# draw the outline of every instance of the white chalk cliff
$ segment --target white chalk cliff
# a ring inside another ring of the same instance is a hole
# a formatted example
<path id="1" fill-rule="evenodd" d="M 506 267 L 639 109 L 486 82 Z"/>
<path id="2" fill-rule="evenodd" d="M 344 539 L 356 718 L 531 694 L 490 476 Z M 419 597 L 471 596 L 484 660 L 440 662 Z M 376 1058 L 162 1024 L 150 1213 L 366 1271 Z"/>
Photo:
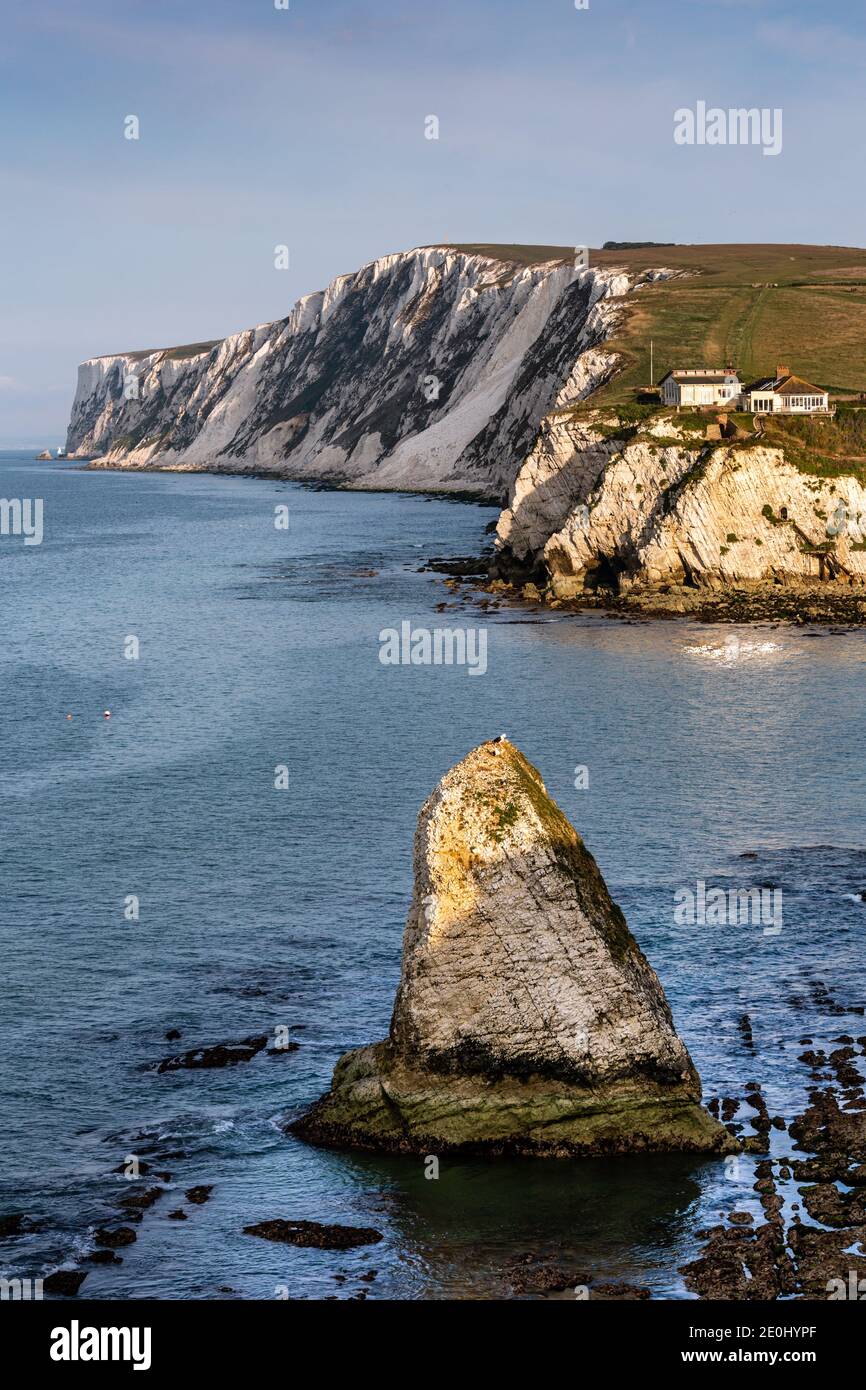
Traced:
<path id="1" fill-rule="evenodd" d="M 321 479 L 363 488 L 466 491 L 496 499 L 503 497 L 534 441 L 540 419 L 555 402 L 581 400 L 612 374 L 616 360 L 598 349 L 618 317 L 630 278 L 616 271 L 577 268 L 561 259 L 527 266 L 444 247 L 430 247 L 386 256 L 298 301 L 287 318 L 198 347 L 98 357 L 81 364 L 67 441 L 70 455 L 96 456 L 102 465 L 278 473 L 283 477 Z"/>
<path id="2" fill-rule="evenodd" d="M 568 599 L 599 582 L 621 591 L 660 584 L 722 586 L 775 579 L 785 582 L 866 577 L 866 490 L 854 476 L 815 476 L 787 461 L 783 451 L 754 439 L 709 444 L 680 429 L 675 414 L 653 416 L 644 429 L 618 429 L 601 410 L 595 423 L 556 409 L 541 421 L 537 439 L 511 488 L 509 504 L 497 523 L 498 545 L 508 561 L 545 571 L 551 596 Z"/>
<path id="3" fill-rule="evenodd" d="M 94 466 L 265 473 L 359 488 L 466 493 L 505 505 L 497 535 L 500 575 L 539 579 L 548 599 L 567 600 L 594 586 L 644 590 L 666 584 L 722 587 L 740 582 L 866 579 L 866 491 L 854 476 L 812 476 L 760 440 L 710 443 L 681 427 L 674 413 L 660 412 L 631 426 L 593 406 L 590 397 L 618 371 L 621 362 L 608 341 L 649 282 L 681 273 L 655 266 L 637 274 L 615 269 L 580 269 L 561 257 L 528 265 L 472 250 L 435 245 L 384 257 L 300 300 L 287 317 L 211 344 L 94 358 L 81 365 L 67 440 L 68 455 L 94 458 Z"/>

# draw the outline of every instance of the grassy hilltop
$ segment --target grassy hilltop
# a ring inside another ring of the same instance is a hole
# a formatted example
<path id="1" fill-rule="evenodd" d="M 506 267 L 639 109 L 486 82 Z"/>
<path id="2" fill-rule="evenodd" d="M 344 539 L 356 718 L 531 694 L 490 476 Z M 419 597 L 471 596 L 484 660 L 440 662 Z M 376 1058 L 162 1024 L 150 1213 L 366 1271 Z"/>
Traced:
<path id="1" fill-rule="evenodd" d="M 653 339 L 656 380 L 673 365 L 723 365 L 732 360 L 744 381 L 773 372 L 778 361 L 831 392 L 866 392 L 866 249 L 823 246 L 742 244 L 724 245 L 666 246 L 625 250 L 590 250 L 591 266 L 623 267 L 635 273 L 659 265 L 689 272 L 688 278 L 646 286 L 631 298 L 626 322 L 609 345 L 624 358 L 624 368 L 610 385 L 594 397 L 594 403 L 615 405 L 633 399 L 636 388 L 649 384 L 649 342 Z M 573 247 L 465 244 L 456 249 L 493 256 L 520 266 L 573 258 Z"/>

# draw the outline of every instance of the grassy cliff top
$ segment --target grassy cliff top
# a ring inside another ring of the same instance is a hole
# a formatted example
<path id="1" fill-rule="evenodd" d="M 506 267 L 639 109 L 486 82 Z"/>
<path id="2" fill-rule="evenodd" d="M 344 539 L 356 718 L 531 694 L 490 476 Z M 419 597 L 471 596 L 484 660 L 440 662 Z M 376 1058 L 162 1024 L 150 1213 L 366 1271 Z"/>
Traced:
<path id="1" fill-rule="evenodd" d="M 672 366 L 734 363 L 744 381 L 774 372 L 777 362 L 832 392 L 866 391 L 866 249 L 792 244 L 709 244 L 643 247 L 621 250 L 590 250 L 590 266 L 625 269 L 635 276 L 650 268 L 666 267 L 685 273 L 678 278 L 646 285 L 628 301 L 628 314 L 610 345 L 623 358 L 623 369 L 607 387 L 593 397 L 593 404 L 617 404 L 633 399 L 636 388 L 650 384 L 649 339 L 653 339 L 655 380 Z M 484 243 L 451 244 L 456 251 L 487 256 L 515 267 L 573 260 L 574 247 Z"/>
<path id="2" fill-rule="evenodd" d="M 125 356 L 133 360 L 141 360 L 157 353 L 164 353 L 169 360 L 182 360 L 190 358 L 206 353 L 219 344 L 222 340 L 210 340 L 168 348 L 158 348 L 140 349 L 126 352 L 102 354 L 98 357 L 90 359 L 95 361 L 117 356 Z"/>
<path id="3" fill-rule="evenodd" d="M 636 274 L 654 264 L 688 272 L 686 277 L 645 286 L 629 302 L 629 313 L 609 345 L 624 358 L 623 370 L 593 401 L 613 404 L 632 398 L 636 387 L 650 383 L 649 344 L 653 339 L 655 380 L 673 366 L 734 363 L 745 382 L 775 371 L 777 362 L 832 392 L 866 391 L 866 249 L 838 247 L 745 244 L 669 247 L 655 250 L 591 252 L 590 264 L 612 267 L 623 265 Z"/>
<path id="4" fill-rule="evenodd" d="M 468 255 L 483 256 L 511 265 L 527 266 L 543 264 L 552 261 L 557 261 L 570 264 L 574 261 L 575 246 L 561 246 L 485 243 L 450 243 L 444 242 L 431 244 L 446 249 L 454 250 Z"/>
<path id="5" fill-rule="evenodd" d="M 750 284 L 755 281 L 785 281 L 837 276 L 846 281 L 852 277 L 866 279 L 866 249 L 859 248 L 792 244 L 743 244 L 660 245 L 608 250 L 589 249 L 590 265 L 611 268 L 622 267 L 635 274 L 652 267 L 665 266 L 700 275 L 704 284 L 716 286 Z M 533 265 L 553 261 L 573 262 L 575 246 L 495 243 L 443 243 L 430 244 L 472 255 L 487 256 L 507 264 Z"/>

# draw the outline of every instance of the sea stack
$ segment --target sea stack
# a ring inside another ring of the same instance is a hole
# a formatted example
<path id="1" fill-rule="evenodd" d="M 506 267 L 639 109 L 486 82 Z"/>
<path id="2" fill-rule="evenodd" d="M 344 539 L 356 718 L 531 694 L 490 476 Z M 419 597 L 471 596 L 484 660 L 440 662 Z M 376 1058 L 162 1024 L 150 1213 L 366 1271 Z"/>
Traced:
<path id="1" fill-rule="evenodd" d="M 526 758 L 503 736 L 478 747 L 445 775 L 421 810 L 415 840 L 413 898 L 404 935 L 402 972 L 388 1039 L 345 1054 L 336 1065 L 330 1090 L 291 1130 L 315 1144 L 410 1153 L 457 1151 L 558 1157 L 643 1151 L 729 1152 L 737 1143 L 701 1106 L 701 1080 L 675 1028 L 661 985 L 608 892 L 597 864 Z"/>

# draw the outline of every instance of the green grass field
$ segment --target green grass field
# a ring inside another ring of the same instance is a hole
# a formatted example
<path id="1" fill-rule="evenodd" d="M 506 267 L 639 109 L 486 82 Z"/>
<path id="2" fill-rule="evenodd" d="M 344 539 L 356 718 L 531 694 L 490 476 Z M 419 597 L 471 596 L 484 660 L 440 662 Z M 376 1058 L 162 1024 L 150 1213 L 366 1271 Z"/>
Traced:
<path id="1" fill-rule="evenodd" d="M 835 393 L 866 391 L 866 251 L 852 248 L 744 245 L 667 248 L 663 264 L 692 272 L 688 278 L 642 288 L 622 330 L 610 343 L 625 359 L 624 371 L 594 400 L 610 404 L 633 397 L 634 389 L 649 382 L 649 339 L 653 340 L 656 381 L 670 366 L 735 364 L 744 382 L 774 372 L 777 363 Z M 591 255 L 592 264 L 628 264 L 632 270 L 647 266 L 647 253 L 602 252 Z"/>
<path id="2" fill-rule="evenodd" d="M 777 362 L 834 393 L 866 391 L 866 249 L 822 246 L 745 244 L 680 246 L 611 251 L 590 250 L 591 266 L 623 267 L 636 274 L 651 267 L 665 266 L 688 272 L 687 278 L 647 286 L 631 298 L 626 322 L 609 344 L 625 359 L 623 369 L 609 385 L 593 397 L 593 404 L 620 404 L 633 399 L 637 389 L 650 383 L 649 343 L 654 343 L 654 376 L 657 381 L 670 366 L 735 364 L 745 382 L 774 372 Z M 455 249 L 492 256 L 514 265 L 533 265 L 549 260 L 572 261 L 573 247 L 464 244 Z"/>

